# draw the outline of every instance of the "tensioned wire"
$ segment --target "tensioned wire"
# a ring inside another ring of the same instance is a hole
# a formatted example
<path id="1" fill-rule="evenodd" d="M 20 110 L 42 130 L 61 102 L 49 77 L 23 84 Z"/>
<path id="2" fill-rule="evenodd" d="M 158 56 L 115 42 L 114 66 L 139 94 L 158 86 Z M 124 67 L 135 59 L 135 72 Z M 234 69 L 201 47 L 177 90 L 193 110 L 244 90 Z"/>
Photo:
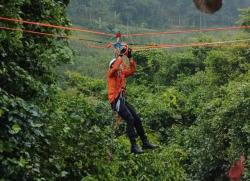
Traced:
<path id="1" fill-rule="evenodd" d="M 110 47 L 110 43 L 106 43 L 102 41 L 93 40 L 81 38 L 73 36 L 62 36 L 54 34 L 28 30 L 18 28 L 0 27 L 0 30 L 11 31 L 19 31 L 32 34 L 34 35 L 54 37 L 55 38 L 61 38 L 80 41 L 90 48 L 106 48 Z M 215 42 L 190 43 L 170 44 L 159 44 L 151 45 L 141 44 L 143 45 L 132 43 L 134 45 L 130 46 L 133 47 L 135 51 L 139 51 L 148 49 L 171 48 L 177 48 L 195 46 L 209 46 L 219 44 L 226 44 L 245 41 L 249 41 L 248 39 L 245 39 L 241 40 L 235 40 Z M 136 34 L 130 34 L 124 35 L 128 37 L 139 36 L 152 36 L 168 34 L 182 34 L 199 32 L 220 31 L 233 30 L 250 29 L 250 26 L 232 26 L 234 27 L 212 28 L 202 29 L 196 30 L 198 29 L 184 30 L 164 32 L 155 32 Z M 78 31 L 84 33 L 91 33 L 97 35 L 107 36 L 110 37 L 114 37 L 114 35 L 107 33 L 90 30 L 81 28 L 71 27 L 60 26 L 56 25 L 48 24 L 37 22 L 28 21 L 17 19 L 12 18 L 0 17 L 0 20 L 26 24 L 35 25 L 45 27 L 75 31 Z M 103 45 L 97 45 L 88 43 L 88 42 L 103 43 Z M 133 46 L 135 45 L 141 45 L 139 46 Z"/>

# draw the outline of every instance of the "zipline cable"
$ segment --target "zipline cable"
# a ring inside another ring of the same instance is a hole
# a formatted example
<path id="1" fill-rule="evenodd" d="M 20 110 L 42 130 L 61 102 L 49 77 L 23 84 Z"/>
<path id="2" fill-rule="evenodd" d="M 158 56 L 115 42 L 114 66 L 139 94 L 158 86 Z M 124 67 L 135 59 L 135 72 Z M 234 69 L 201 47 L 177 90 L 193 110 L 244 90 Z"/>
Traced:
<path id="1" fill-rule="evenodd" d="M 250 29 L 250 26 L 230 26 L 232 27 L 215 28 L 196 29 L 182 30 L 175 31 L 159 32 L 140 33 L 136 34 L 130 34 L 126 36 L 149 36 L 163 35 L 180 34 L 184 34 L 195 33 L 204 32 L 217 31 L 234 30 Z M 125 36 L 127 35 L 123 35 Z"/>
<path id="2" fill-rule="evenodd" d="M 187 29 L 175 31 L 157 32 L 140 33 L 134 34 L 129 34 L 123 36 L 125 37 L 152 36 L 162 35 L 175 34 L 183 34 L 196 33 L 203 32 L 218 31 L 233 30 L 250 29 L 250 26 L 230 26 L 232 27 L 214 28 L 196 29 Z M 102 32 L 91 30 L 75 27 L 70 27 L 60 26 L 56 25 L 30 21 L 17 19 L 14 18 L 0 17 L 0 20 L 14 22 L 26 24 L 37 25 L 37 26 L 48 27 L 58 29 L 68 30 L 75 31 L 83 32 L 88 33 L 110 37 L 114 37 L 114 35 L 109 33 Z"/>
<path id="3" fill-rule="evenodd" d="M 213 42 L 203 42 L 195 43 L 179 44 L 162 44 L 150 46 L 140 47 L 133 47 L 135 48 L 134 50 L 135 52 L 148 50 L 149 49 L 164 49 L 177 48 L 192 47 L 196 47 L 209 46 L 216 45 L 227 44 L 239 42 L 245 42 L 250 41 L 250 39 L 242 39 L 240 40 L 231 40 L 227 41 Z"/>
<path id="4" fill-rule="evenodd" d="M 216 42 L 203 42 L 195 43 L 177 44 L 160 44 L 140 46 L 133 46 L 134 51 L 139 51 L 151 49 L 162 49 L 177 48 L 190 47 L 207 46 L 219 44 L 226 44 L 230 43 L 241 42 L 250 41 L 250 39 L 244 39 L 240 40 L 235 40 Z M 101 46 L 87 43 L 86 44 L 86 40 L 77 37 L 69 36 L 56 35 L 51 33 L 47 33 L 34 31 L 21 29 L 15 28 L 4 27 L 0 27 L 0 30 L 14 31 L 18 31 L 28 33 L 37 35 L 42 36 L 47 36 L 57 38 L 62 38 L 72 40 L 76 40 L 81 42 L 85 42 L 84 44 L 88 46 L 90 48 L 95 48 L 102 49 L 107 48 L 106 44 Z"/>
<path id="5" fill-rule="evenodd" d="M 87 40 L 85 39 L 72 36 L 57 35 L 50 33 L 38 32 L 36 31 L 26 30 L 18 28 L 1 27 L 0 26 L 0 30 L 13 31 L 18 31 L 22 32 L 36 35 L 41 36 L 46 36 L 55 38 L 59 38 L 71 40 L 76 40 L 81 42 L 85 42 L 84 44 L 91 48 L 104 48 L 107 46 L 100 46 L 86 43 L 88 42 L 86 41 L 93 41 L 91 40 Z"/>
<path id="6" fill-rule="evenodd" d="M 39 26 L 52 28 L 59 29 L 74 31 L 84 32 L 87 33 L 91 33 L 93 34 L 106 36 L 110 37 L 114 37 L 114 35 L 112 34 L 90 30 L 76 27 L 69 27 L 61 26 L 50 24 L 43 23 L 37 22 L 28 21 L 24 20 L 16 19 L 12 18 L 0 17 L 0 20 L 8 21 L 13 22 L 26 24 L 35 25 Z"/>

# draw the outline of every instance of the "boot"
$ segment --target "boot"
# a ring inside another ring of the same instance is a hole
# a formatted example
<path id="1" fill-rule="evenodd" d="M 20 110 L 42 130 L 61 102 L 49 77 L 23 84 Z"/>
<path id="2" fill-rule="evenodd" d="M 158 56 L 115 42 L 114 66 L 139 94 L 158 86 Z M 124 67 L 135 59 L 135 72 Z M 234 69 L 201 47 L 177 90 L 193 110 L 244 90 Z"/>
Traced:
<path id="1" fill-rule="evenodd" d="M 135 143 L 131 145 L 131 153 L 137 154 L 141 154 L 144 153 L 143 150 L 140 149 L 136 143 Z"/>
<path id="2" fill-rule="evenodd" d="M 143 144 L 142 148 L 145 149 L 154 149 L 160 147 L 158 145 L 150 144 L 148 140 L 146 139 L 145 138 L 142 142 Z"/>

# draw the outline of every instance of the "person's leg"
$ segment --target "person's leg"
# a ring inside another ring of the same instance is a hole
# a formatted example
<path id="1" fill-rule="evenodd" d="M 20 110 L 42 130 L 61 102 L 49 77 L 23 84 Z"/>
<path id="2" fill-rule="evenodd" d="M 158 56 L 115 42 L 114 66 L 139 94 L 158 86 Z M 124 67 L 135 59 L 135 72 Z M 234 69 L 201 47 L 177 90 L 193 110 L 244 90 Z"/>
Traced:
<path id="1" fill-rule="evenodd" d="M 125 103 L 127 107 L 131 113 L 134 118 L 134 124 L 136 128 L 137 132 L 139 135 L 142 141 L 143 145 L 143 149 L 153 149 L 158 147 L 157 145 L 151 144 L 149 142 L 147 138 L 143 127 L 142 124 L 140 117 L 138 116 L 135 110 L 132 105 L 131 105 L 127 102 Z"/>
<path id="2" fill-rule="evenodd" d="M 139 148 L 136 143 L 136 133 L 134 123 L 134 118 L 130 111 L 129 110 L 127 106 L 123 100 L 120 100 L 119 110 L 118 113 L 122 118 L 123 119 L 127 122 L 127 134 L 130 140 L 131 144 L 131 152 L 134 153 L 142 153 L 144 152 L 140 149 Z"/>
<path id="3" fill-rule="evenodd" d="M 147 139 L 146 135 L 145 134 L 144 128 L 143 128 L 141 119 L 140 118 L 136 112 L 133 106 L 127 102 L 125 103 L 127 107 L 131 113 L 134 119 L 134 125 L 139 136 L 140 136 L 141 140 L 143 140 Z"/>
<path id="4" fill-rule="evenodd" d="M 128 109 L 126 105 L 121 101 L 119 110 L 118 114 L 126 121 L 127 125 L 127 134 L 129 138 L 132 142 L 135 142 L 136 136 L 136 134 L 134 126 L 134 119 L 131 113 Z"/>

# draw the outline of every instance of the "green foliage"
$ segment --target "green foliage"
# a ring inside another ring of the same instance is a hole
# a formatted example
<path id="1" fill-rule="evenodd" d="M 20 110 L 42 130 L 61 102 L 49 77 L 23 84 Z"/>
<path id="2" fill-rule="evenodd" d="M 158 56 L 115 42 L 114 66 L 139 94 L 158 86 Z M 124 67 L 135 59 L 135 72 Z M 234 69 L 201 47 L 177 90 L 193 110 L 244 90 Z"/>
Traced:
<path id="1" fill-rule="evenodd" d="M 97 169 L 99 165 L 103 165 L 106 161 L 107 151 L 110 147 L 108 142 L 110 133 L 110 127 L 109 129 L 105 127 L 105 123 L 107 124 L 108 120 L 100 116 L 95 109 L 94 103 L 89 104 L 85 96 L 80 93 L 72 93 L 72 89 L 64 92 L 59 93 L 58 96 L 51 105 L 45 108 L 53 110 L 53 112 L 48 119 L 47 124 L 48 129 L 47 130 L 51 142 L 50 147 L 47 148 L 47 153 L 49 157 L 48 161 L 44 162 L 44 167 L 43 174 L 48 178 L 59 178 L 79 180 L 83 177 Z M 50 165 L 50 172 L 45 168 Z M 104 113 L 105 110 L 98 110 Z"/>
<path id="2" fill-rule="evenodd" d="M 119 166 L 117 174 L 117 178 L 127 179 L 134 180 L 177 180 L 179 181 L 186 180 L 186 174 L 184 169 L 182 168 L 181 163 L 186 157 L 186 153 L 181 148 L 176 145 L 168 145 L 170 146 L 162 149 L 147 153 L 141 156 L 128 155 L 124 157 L 120 157 L 117 161 Z"/>
<path id="3" fill-rule="evenodd" d="M 242 26 L 249 26 L 250 24 L 249 20 L 250 18 L 250 8 L 248 7 L 249 8 L 242 9 L 240 10 L 241 14 L 240 17 L 240 21 Z M 248 29 L 247 31 L 249 31 Z"/>
<path id="4" fill-rule="evenodd" d="M 47 86 L 53 84 L 57 77 L 54 71 L 55 66 L 64 62 L 68 62 L 72 56 L 71 50 L 66 46 L 68 42 L 49 37 L 41 36 L 37 36 L 20 32 L 5 31 L 1 31 L 0 38 L 0 49 L 2 53 L 0 55 L 1 60 L 0 65 L 0 80 L 1 88 L 13 95 L 26 99 L 43 94 L 47 88 Z M 18 18 L 31 19 L 31 18 L 35 21 L 54 24 L 64 25 L 68 25 L 68 21 L 65 15 L 65 6 L 59 1 L 27 1 L 23 0 L 18 2 L 6 2 L 2 5 L 5 7 L 10 7 L 7 12 L 0 8 L 2 16 Z M 53 29 L 37 27 L 32 25 L 23 25 L 1 21 L 2 26 L 18 28 L 24 28 L 29 30 L 38 31 L 63 35 L 68 33 L 61 30 L 56 30 L 55 33 Z M 50 22 L 48 22 L 48 17 L 53 17 Z"/>
<path id="5" fill-rule="evenodd" d="M 103 80 L 99 79 L 95 79 L 88 77 L 82 76 L 78 73 L 74 72 L 67 72 L 67 79 L 68 85 L 66 86 L 78 88 L 77 89 L 77 90 L 86 95 L 90 96 L 103 97 L 104 101 L 105 100 L 107 96 L 106 87 L 106 82 Z"/>
<path id="6" fill-rule="evenodd" d="M 204 69 L 204 59 L 200 59 L 195 53 L 195 56 L 192 54 L 196 51 L 190 52 L 181 53 L 176 53 L 173 55 L 167 54 L 163 51 L 152 51 L 148 52 L 139 52 L 135 57 L 138 63 L 138 68 L 136 76 L 137 83 L 157 84 L 164 85 L 170 85 L 174 83 L 178 79 L 183 76 L 189 76 L 195 74 L 196 72 Z"/>
<path id="7" fill-rule="evenodd" d="M 49 97 L 51 97 L 55 91 L 55 83 L 57 76 L 54 68 L 59 64 L 70 61 L 72 57 L 72 52 L 67 46 L 67 42 L 59 39 L 42 36 L 37 36 L 16 31 L 1 31 L 0 34 L 0 108 L 0 150 L 1 154 L 0 159 L 0 174 L 2 179 L 9 180 L 44 180 L 45 174 L 43 176 L 43 165 L 48 170 L 47 165 L 44 165 L 44 161 L 48 158 L 46 154 L 46 150 L 50 143 L 45 127 L 44 121 L 48 118 L 49 113 L 42 110 L 41 106 L 47 103 Z M 23 0 L 19 1 L 5 1 L 1 2 L 0 12 L 3 17 L 30 19 L 36 21 L 67 26 L 69 23 L 65 15 L 65 6 L 61 1 L 51 0 L 42 0 L 38 1 L 30 0 Z M 1 26 L 15 28 L 23 28 L 28 30 L 39 31 L 63 35 L 69 34 L 61 30 L 55 30 L 32 25 L 24 25 L 24 24 L 1 21 Z"/>
<path id="8" fill-rule="evenodd" d="M 7 92 L 0 89 L 0 95 L 1 117 L 0 129 L 1 133 L 0 146 L 0 151 L 1 155 L 0 158 L 1 166 L 0 164 L 1 171 L 0 169 L 1 178 L 5 178 L 11 180 L 26 180 L 33 177 L 36 178 L 36 176 L 39 172 L 40 166 L 38 161 L 39 159 L 39 154 L 45 135 L 42 129 L 44 125 L 40 122 L 43 117 L 43 113 L 39 109 L 38 107 L 32 104 L 28 103 L 21 99 L 8 96 Z"/>
<path id="9" fill-rule="evenodd" d="M 182 53 L 177 52 L 168 57 L 167 62 L 173 62 L 165 67 L 160 66 L 158 73 L 165 69 L 165 71 L 157 78 L 162 80 L 158 81 L 149 80 L 156 85 L 148 87 L 148 82 L 146 81 L 145 88 L 135 88 L 133 84 L 129 91 L 132 91 L 132 99 L 141 107 L 139 111 L 147 124 L 151 129 L 159 131 L 161 135 L 161 139 L 164 143 L 181 145 L 185 151 L 187 149 L 188 158 L 185 163 L 185 168 L 189 174 L 188 175 L 189 180 L 227 180 L 226 174 L 232 162 L 242 154 L 248 155 L 248 143 L 249 101 L 249 49 L 234 48 L 222 49 L 213 49 L 195 48 L 191 51 L 186 51 Z M 139 65 L 143 67 L 147 64 L 147 61 L 151 62 L 149 55 L 148 58 L 137 56 Z M 163 87 L 168 84 L 164 83 L 165 75 L 172 75 L 171 86 Z M 192 67 L 194 71 L 190 73 L 188 64 L 179 64 L 179 60 L 182 62 L 194 62 Z M 172 64 L 182 65 L 173 71 Z M 148 69 L 139 69 L 138 80 L 142 79 L 140 71 Z M 247 180 L 249 176 L 246 174 L 244 178 Z M 141 64 L 142 60 L 146 63 Z M 142 80 L 138 83 L 144 83 Z M 145 53 L 150 55 L 150 52 Z M 171 74 L 166 74 L 171 71 Z"/>
<path id="10" fill-rule="evenodd" d="M 215 80 L 213 81 L 217 84 L 222 84 L 226 83 L 231 79 L 235 77 L 240 74 L 245 73 L 248 69 L 249 68 L 248 61 L 245 57 L 241 57 L 240 55 L 243 51 L 235 50 L 230 52 L 228 51 L 211 51 L 208 56 L 206 60 L 207 65 L 208 69 L 207 70 L 212 73 L 211 78 Z"/>
<path id="11" fill-rule="evenodd" d="M 249 111 L 246 110 L 250 103 L 249 100 L 249 74 L 247 74 L 241 78 L 241 83 L 234 81 L 228 85 L 221 88 L 220 95 L 217 95 L 210 101 L 205 106 L 197 119 L 197 124 L 192 126 L 184 134 L 184 146 L 189 152 L 192 165 L 187 168 L 194 174 L 193 180 L 210 180 L 214 178 L 221 178 L 225 177 L 225 173 L 228 171 L 230 163 L 232 163 L 234 159 L 239 157 L 242 154 L 248 154 L 248 143 L 247 138 L 249 137 L 248 133 L 243 130 L 248 126 Z"/>
<path id="12" fill-rule="evenodd" d="M 185 170 L 181 165 L 186 157 L 186 153 L 179 146 L 175 145 L 157 150 L 153 154 L 149 152 L 141 156 L 137 156 L 128 154 L 129 150 L 129 146 L 128 139 L 123 136 L 116 136 L 114 132 L 111 128 L 113 121 L 111 109 L 106 100 L 102 100 L 102 97 L 95 94 L 96 89 L 92 88 L 100 85 L 101 80 L 92 80 L 74 73 L 68 73 L 68 88 L 65 90 L 60 90 L 57 95 L 49 105 L 46 105 L 46 109 L 53 111 L 46 123 L 47 127 L 46 131 L 49 136 L 50 145 L 45 152 L 49 157 L 48 161 L 43 162 L 44 165 L 41 174 L 46 178 L 58 178 L 80 180 L 98 180 L 102 179 L 107 180 L 131 179 L 162 180 L 166 178 L 169 180 L 185 180 L 186 176 Z M 158 140 L 154 135 L 149 134 L 150 140 Z M 103 87 L 96 91 L 99 92 L 107 88 Z M 50 168 L 50 172 L 47 171 L 45 165 Z M 89 91 L 82 91 L 81 87 Z"/>

